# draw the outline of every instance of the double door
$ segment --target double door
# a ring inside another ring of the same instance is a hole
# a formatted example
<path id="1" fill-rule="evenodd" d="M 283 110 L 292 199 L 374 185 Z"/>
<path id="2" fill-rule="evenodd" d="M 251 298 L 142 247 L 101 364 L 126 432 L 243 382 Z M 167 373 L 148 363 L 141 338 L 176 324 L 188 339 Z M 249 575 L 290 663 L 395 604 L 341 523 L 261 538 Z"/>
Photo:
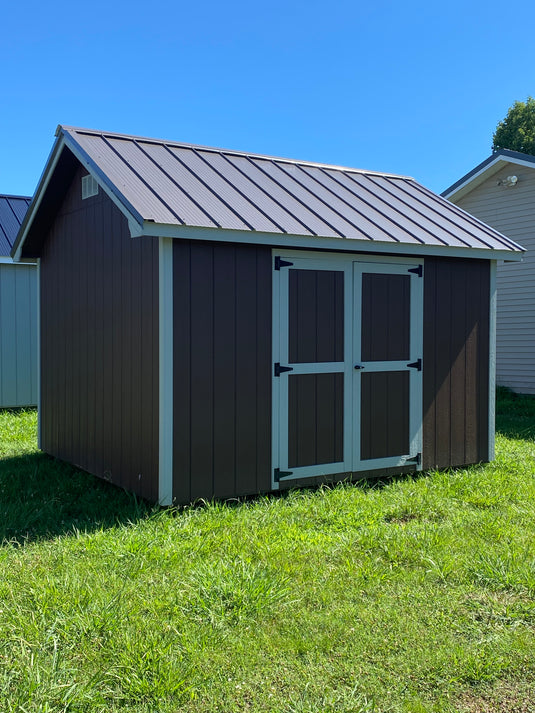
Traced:
<path id="1" fill-rule="evenodd" d="M 274 257 L 273 286 L 274 301 L 273 364 L 273 488 L 281 481 L 331 474 L 369 471 L 405 465 L 412 461 L 419 467 L 421 456 L 422 380 L 423 264 L 414 261 L 398 259 L 364 260 L 351 256 L 278 254 Z"/>

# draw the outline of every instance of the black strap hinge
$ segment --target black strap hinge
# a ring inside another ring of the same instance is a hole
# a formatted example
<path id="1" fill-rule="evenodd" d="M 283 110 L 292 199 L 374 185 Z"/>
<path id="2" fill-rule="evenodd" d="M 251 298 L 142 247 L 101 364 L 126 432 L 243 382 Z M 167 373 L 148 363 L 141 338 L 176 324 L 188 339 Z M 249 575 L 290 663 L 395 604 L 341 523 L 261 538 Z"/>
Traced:
<path id="1" fill-rule="evenodd" d="M 276 377 L 280 377 L 281 373 L 292 371 L 293 371 L 293 367 L 283 366 L 280 365 L 280 363 L 275 363 L 274 366 L 274 376 Z"/>
<path id="2" fill-rule="evenodd" d="M 288 267 L 293 265 L 293 263 L 282 259 L 280 256 L 275 256 L 274 261 L 274 269 L 279 271 L 281 267 Z"/>
<path id="3" fill-rule="evenodd" d="M 421 465 L 422 459 L 422 454 L 423 453 L 419 452 L 413 457 L 405 459 L 405 463 L 416 463 L 417 465 Z"/>
<path id="4" fill-rule="evenodd" d="M 408 269 L 408 272 L 411 273 L 415 274 L 419 277 L 423 277 L 423 264 L 422 266 L 421 264 L 414 268 Z"/>
<path id="5" fill-rule="evenodd" d="M 285 478 L 290 476 L 293 475 L 293 471 L 282 471 L 278 468 L 274 468 L 274 480 L 275 482 L 279 482 L 281 478 Z"/>
<path id="6" fill-rule="evenodd" d="M 414 368 L 421 372 L 422 368 L 422 359 L 418 358 L 416 361 L 411 363 L 407 364 L 407 367 L 412 368 Z"/>

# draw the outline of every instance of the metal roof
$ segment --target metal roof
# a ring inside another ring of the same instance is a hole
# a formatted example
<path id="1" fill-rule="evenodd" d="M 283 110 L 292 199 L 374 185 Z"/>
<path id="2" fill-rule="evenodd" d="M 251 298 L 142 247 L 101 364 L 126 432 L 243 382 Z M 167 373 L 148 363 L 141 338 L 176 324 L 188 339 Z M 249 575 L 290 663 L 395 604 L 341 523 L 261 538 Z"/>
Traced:
<path id="1" fill-rule="evenodd" d="M 276 238 L 281 245 L 294 243 L 300 236 L 324 248 L 331 239 L 333 250 L 343 246 L 337 241 L 359 241 L 359 245 L 344 245 L 345 249 L 370 251 L 382 243 L 383 250 L 391 246 L 398 251 L 403 246 L 474 251 L 504 251 L 518 257 L 523 250 L 520 246 L 419 184 L 412 178 L 390 174 L 139 137 L 63 126 L 59 126 L 55 145 L 30 209 L 31 214 L 17 241 L 18 255 L 41 201 L 45 198 L 51 174 L 66 146 L 75 155 L 128 217 L 132 234 L 141 235 L 195 236 L 193 229 L 204 229 L 205 239 L 223 239 L 221 230 L 230 231 L 251 242 L 260 241 L 259 233 Z"/>
<path id="2" fill-rule="evenodd" d="M 24 218 L 31 199 L 28 197 L 5 195 L 0 195 L 0 257 L 9 256 L 11 249 Z"/>

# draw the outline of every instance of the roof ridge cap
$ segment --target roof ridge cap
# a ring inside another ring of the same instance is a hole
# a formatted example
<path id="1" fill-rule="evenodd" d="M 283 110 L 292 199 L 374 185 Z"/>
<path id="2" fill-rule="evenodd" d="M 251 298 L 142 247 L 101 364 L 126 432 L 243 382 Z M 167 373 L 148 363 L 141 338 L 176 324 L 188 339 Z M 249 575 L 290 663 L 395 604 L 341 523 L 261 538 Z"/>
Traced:
<path id="1" fill-rule="evenodd" d="M 295 165 L 313 167 L 347 172 L 352 173 L 414 181 L 416 179 L 405 175 L 344 166 L 340 165 L 274 156 L 252 152 L 243 151 L 176 141 L 114 132 L 103 131 L 63 125 L 59 125 L 56 132 L 56 137 L 63 131 L 72 135 L 81 134 L 87 134 L 104 138 L 109 137 L 122 139 L 189 149 L 206 151 L 214 153 L 221 153 L 226 155 L 241 156 L 250 158 L 267 160 Z"/>

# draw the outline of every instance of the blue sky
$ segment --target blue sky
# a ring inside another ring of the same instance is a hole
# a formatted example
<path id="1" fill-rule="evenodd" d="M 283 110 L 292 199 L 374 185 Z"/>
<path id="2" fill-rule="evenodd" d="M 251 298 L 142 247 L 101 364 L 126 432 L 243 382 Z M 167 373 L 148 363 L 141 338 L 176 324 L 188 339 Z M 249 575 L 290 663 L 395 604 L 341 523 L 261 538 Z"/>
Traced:
<path id="1" fill-rule="evenodd" d="M 520 0 L 510 6 L 494 0 L 437 2 L 378 0 L 374 2 L 277 0 L 264 3 L 202 0 L 188 2 L 103 0 L 46 3 L 31 1 L 3 4 L 0 52 L 2 79 L 0 122 L 0 193 L 32 195 L 53 143 L 55 129 L 58 123 L 411 175 L 435 191 L 443 190 L 491 153 L 492 133 L 513 102 L 535 94 L 535 44 L 530 37 L 535 21 L 535 2 Z"/>

